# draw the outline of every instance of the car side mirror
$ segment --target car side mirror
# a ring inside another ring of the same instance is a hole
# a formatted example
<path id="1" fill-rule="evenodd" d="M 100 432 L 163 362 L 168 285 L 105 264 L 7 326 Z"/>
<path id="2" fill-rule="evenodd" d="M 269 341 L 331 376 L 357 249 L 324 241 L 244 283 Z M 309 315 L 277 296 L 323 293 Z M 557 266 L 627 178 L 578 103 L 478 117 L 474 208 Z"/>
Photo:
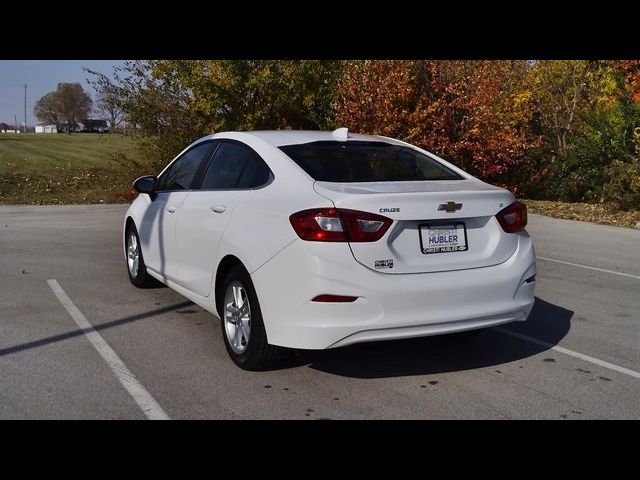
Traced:
<path id="1" fill-rule="evenodd" d="M 142 193 L 148 194 L 153 197 L 155 190 L 156 185 L 157 177 L 153 175 L 145 176 L 140 177 L 133 182 L 133 187 L 137 192 Z"/>

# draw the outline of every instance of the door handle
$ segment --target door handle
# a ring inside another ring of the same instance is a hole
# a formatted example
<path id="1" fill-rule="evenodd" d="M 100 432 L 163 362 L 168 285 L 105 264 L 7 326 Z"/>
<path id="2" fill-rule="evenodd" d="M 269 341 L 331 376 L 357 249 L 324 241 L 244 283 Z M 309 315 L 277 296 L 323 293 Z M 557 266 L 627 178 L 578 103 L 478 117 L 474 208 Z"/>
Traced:
<path id="1" fill-rule="evenodd" d="M 171 206 L 166 209 L 168 213 L 172 214 L 176 212 L 177 208 L 173 206 Z"/>
<path id="2" fill-rule="evenodd" d="M 210 207 L 211 211 L 215 213 L 224 213 L 226 210 L 226 206 L 224 205 L 215 205 Z"/>

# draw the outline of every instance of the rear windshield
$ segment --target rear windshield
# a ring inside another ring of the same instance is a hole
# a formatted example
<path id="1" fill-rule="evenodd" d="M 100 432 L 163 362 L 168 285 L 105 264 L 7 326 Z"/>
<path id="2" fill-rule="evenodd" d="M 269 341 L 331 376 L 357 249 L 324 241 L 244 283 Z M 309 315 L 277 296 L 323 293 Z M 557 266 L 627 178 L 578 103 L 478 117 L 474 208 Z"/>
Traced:
<path id="1" fill-rule="evenodd" d="M 279 148 L 315 180 L 333 182 L 373 182 L 396 181 L 448 180 L 459 180 L 464 178 L 434 159 L 411 148 L 380 142 L 352 141 L 345 142 L 331 141 L 320 141 L 311 143 L 283 146 Z"/>

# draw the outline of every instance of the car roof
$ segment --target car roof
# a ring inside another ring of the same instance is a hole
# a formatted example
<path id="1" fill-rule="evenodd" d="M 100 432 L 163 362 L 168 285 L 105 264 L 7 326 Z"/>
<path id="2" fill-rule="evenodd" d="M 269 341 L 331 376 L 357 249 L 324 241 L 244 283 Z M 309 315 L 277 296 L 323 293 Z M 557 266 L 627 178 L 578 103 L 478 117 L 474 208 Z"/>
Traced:
<path id="1" fill-rule="evenodd" d="M 287 145 L 301 144 L 319 141 L 336 141 L 332 131 L 291 130 L 265 130 L 263 131 L 231 132 L 221 132 L 214 136 L 220 138 L 229 133 L 239 134 L 239 133 L 256 137 L 276 147 Z M 372 135 L 358 134 L 349 132 L 347 141 L 353 140 L 358 141 L 376 141 L 390 143 L 401 143 L 385 137 Z"/>

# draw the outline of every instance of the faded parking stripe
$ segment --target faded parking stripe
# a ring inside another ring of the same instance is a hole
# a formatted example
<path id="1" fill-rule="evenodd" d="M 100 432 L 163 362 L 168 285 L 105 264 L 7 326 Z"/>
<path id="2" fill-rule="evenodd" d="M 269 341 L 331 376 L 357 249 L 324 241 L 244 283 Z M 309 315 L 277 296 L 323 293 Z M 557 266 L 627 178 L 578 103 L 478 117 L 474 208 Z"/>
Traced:
<path id="1" fill-rule="evenodd" d="M 502 327 L 494 327 L 495 330 L 510 336 L 559 352 L 608 369 L 639 379 L 640 379 L 640 372 L 639 372 L 601 360 L 594 357 L 570 350 L 563 347 L 546 342 L 539 339 L 518 333 Z"/>
<path id="2" fill-rule="evenodd" d="M 148 418 L 154 420 L 169 420 L 170 418 L 152 396 L 129 370 L 116 353 L 93 327 L 54 278 L 46 281 L 53 292 L 82 331 L 110 368 L 116 377 Z"/>
<path id="3" fill-rule="evenodd" d="M 617 271 L 600 268 L 586 265 L 579 264 L 566 261 L 544 257 L 538 256 L 537 255 L 536 259 L 550 262 L 555 263 L 563 264 L 579 268 L 587 269 L 606 273 L 616 275 L 623 276 L 640 280 L 640 276 Z"/>

